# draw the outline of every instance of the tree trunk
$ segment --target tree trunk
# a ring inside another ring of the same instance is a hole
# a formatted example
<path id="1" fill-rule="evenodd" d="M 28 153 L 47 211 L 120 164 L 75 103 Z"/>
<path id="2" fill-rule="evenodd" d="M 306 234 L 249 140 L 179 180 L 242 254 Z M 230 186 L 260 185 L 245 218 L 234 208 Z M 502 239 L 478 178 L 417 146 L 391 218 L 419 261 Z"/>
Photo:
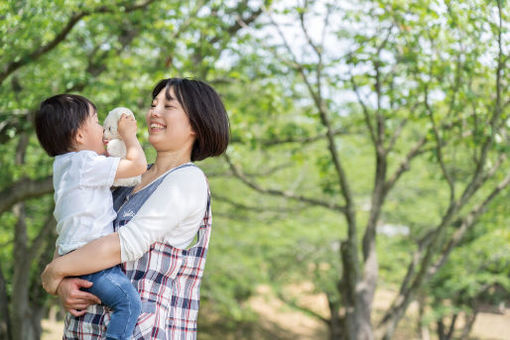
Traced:
<path id="1" fill-rule="evenodd" d="M 19 203 L 14 206 L 14 211 L 18 218 L 16 229 L 14 245 L 14 260 L 15 262 L 13 280 L 12 305 L 12 313 L 11 315 L 13 340 L 27 340 L 38 339 L 32 323 L 31 307 L 29 302 L 30 280 L 30 260 L 28 257 L 29 252 L 27 248 L 28 238 L 26 230 L 25 217 L 25 208 L 24 203 Z"/>
<path id="2" fill-rule="evenodd" d="M 41 332 L 40 322 L 43 314 L 42 304 L 34 303 L 30 299 L 31 277 L 30 279 L 31 260 L 30 253 L 27 246 L 28 242 L 25 220 L 25 207 L 22 202 L 14 206 L 14 213 L 18 216 L 18 222 L 16 228 L 14 256 L 15 262 L 13 281 L 11 320 L 12 340 L 40 340 Z"/>
<path id="3" fill-rule="evenodd" d="M 6 283 L 0 263 L 0 339 L 6 339 L 10 340 L 12 339 L 10 318 L 8 306 L 8 297 L 6 289 Z"/>
<path id="4" fill-rule="evenodd" d="M 41 287 L 41 280 L 39 275 L 44 269 L 47 263 L 49 263 L 53 257 L 56 234 L 55 228 L 56 226 L 56 222 L 51 214 L 42 229 L 38 238 L 40 237 L 44 240 L 42 245 L 37 245 L 37 239 L 32 242 L 32 251 L 36 245 L 43 251 L 38 251 L 36 255 L 31 256 L 32 259 L 39 259 L 36 261 L 36 267 L 35 276 L 31 280 L 30 294 L 31 314 L 31 322 L 34 335 L 34 339 L 40 339 L 42 334 L 42 328 L 41 321 L 48 313 L 46 306 L 47 294 Z"/>
<path id="5" fill-rule="evenodd" d="M 457 320 L 458 314 L 454 314 L 450 323 L 448 330 L 446 329 L 445 324 L 442 318 L 441 319 L 437 321 L 437 332 L 439 340 L 451 340 L 455 329 L 455 325 Z"/>
<path id="6" fill-rule="evenodd" d="M 357 314 L 358 320 L 357 319 L 358 327 L 358 333 L 356 339 L 359 340 L 374 340 L 374 336 L 371 321 L 370 312 L 368 309 L 362 308 L 361 313 Z"/>
<path id="7" fill-rule="evenodd" d="M 454 331 L 455 331 L 455 327 L 458 316 L 458 314 L 454 314 L 451 321 L 449 329 L 447 335 L 447 340 L 448 340 L 452 339 Z"/>
<path id="8" fill-rule="evenodd" d="M 442 318 L 438 320 L 436 324 L 437 330 L 438 339 L 441 340 L 447 340 L 446 337 L 445 332 L 445 328 L 444 323 Z"/>
<path id="9" fill-rule="evenodd" d="M 476 320 L 478 312 L 475 308 L 472 314 L 470 315 L 466 314 L 465 319 L 465 324 L 460 339 L 465 340 L 467 340 L 474 324 Z"/>
<path id="10" fill-rule="evenodd" d="M 417 299 L 419 307 L 418 313 L 418 317 L 417 332 L 420 336 L 421 340 L 430 340 L 430 333 L 428 325 L 424 324 L 424 319 L 426 302 L 426 298 L 425 294 L 421 293 L 420 292 Z"/>
<path id="11" fill-rule="evenodd" d="M 343 304 L 345 311 L 344 323 L 343 327 L 345 334 L 345 339 L 352 340 L 373 340 L 374 338 L 371 322 L 370 309 L 370 304 L 365 306 L 364 295 L 367 292 L 362 290 L 359 280 L 352 276 L 356 275 L 357 267 L 353 270 L 353 265 L 352 252 L 350 248 L 350 241 L 341 243 L 341 251 L 344 270 L 344 276 L 339 284 L 339 290 L 343 300 Z"/>
<path id="12" fill-rule="evenodd" d="M 330 340 L 343 340 L 345 333 L 342 327 L 342 319 L 339 314 L 340 306 L 339 301 L 333 301 L 328 298 L 328 303 L 331 315 L 329 325 L 329 336 Z"/>
<path id="13" fill-rule="evenodd" d="M 39 326 L 35 328 L 32 317 L 36 306 L 31 306 L 29 293 L 31 288 L 30 271 L 32 258 L 29 249 L 29 240 L 27 231 L 26 218 L 25 203 L 21 202 L 14 205 L 13 211 L 17 218 L 17 222 L 15 227 L 14 246 L 14 264 L 13 283 L 11 316 L 12 326 L 12 336 L 13 340 L 38 340 L 40 336 Z M 25 157 L 29 139 L 27 134 L 23 133 L 20 137 L 16 151 L 16 164 L 21 165 L 25 164 Z"/>

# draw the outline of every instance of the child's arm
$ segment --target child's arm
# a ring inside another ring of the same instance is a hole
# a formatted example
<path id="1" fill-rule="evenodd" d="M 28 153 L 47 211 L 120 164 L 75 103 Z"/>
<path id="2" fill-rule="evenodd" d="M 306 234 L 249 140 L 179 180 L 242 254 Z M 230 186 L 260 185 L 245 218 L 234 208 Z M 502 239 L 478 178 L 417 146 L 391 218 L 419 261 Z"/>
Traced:
<path id="1" fill-rule="evenodd" d="M 122 138 L 126 146 L 126 155 L 125 159 L 121 159 L 118 166 L 115 179 L 132 177 L 140 175 L 146 171 L 147 163 L 145 155 L 136 135 L 137 128 L 135 119 L 133 117 L 123 114 L 119 120 L 118 125 L 118 131 Z"/>

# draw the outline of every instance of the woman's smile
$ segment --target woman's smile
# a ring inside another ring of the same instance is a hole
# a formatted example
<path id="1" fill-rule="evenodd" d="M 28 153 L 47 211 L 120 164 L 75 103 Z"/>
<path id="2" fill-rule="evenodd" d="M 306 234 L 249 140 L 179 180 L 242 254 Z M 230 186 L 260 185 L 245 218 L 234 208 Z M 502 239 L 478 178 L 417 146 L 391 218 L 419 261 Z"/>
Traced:
<path id="1" fill-rule="evenodd" d="M 162 131 L 166 128 L 166 125 L 160 123 L 152 122 L 151 122 L 149 126 L 150 130 L 150 133 L 154 133 Z"/>

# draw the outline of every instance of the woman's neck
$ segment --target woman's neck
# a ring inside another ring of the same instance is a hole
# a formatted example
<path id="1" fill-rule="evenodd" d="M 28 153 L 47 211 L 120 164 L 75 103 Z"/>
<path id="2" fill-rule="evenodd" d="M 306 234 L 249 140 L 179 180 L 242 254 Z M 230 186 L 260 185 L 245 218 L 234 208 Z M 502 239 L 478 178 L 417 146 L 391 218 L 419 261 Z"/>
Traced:
<path id="1" fill-rule="evenodd" d="M 189 152 L 180 153 L 170 152 L 158 152 L 154 163 L 151 169 L 154 173 L 159 175 L 164 173 L 171 169 L 186 163 L 190 162 L 190 156 Z"/>

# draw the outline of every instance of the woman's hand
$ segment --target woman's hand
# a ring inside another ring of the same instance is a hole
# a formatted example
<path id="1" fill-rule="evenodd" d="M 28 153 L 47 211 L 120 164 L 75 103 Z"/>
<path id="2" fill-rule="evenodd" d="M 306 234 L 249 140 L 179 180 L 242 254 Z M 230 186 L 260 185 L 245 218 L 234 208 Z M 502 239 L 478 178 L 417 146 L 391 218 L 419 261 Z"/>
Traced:
<path id="1" fill-rule="evenodd" d="M 88 288 L 92 286 L 92 282 L 77 278 L 64 278 L 60 283 L 57 289 L 57 293 L 64 308 L 74 316 L 78 317 L 85 314 L 88 306 L 101 303 L 100 299 L 90 293 L 80 290 L 80 288 Z"/>
<path id="2" fill-rule="evenodd" d="M 58 287 L 60 283 L 64 277 L 56 273 L 55 268 L 54 264 L 53 266 L 54 261 L 50 262 L 45 268 L 45 269 L 41 275 L 42 285 L 46 292 L 50 294 L 55 295 Z"/>

